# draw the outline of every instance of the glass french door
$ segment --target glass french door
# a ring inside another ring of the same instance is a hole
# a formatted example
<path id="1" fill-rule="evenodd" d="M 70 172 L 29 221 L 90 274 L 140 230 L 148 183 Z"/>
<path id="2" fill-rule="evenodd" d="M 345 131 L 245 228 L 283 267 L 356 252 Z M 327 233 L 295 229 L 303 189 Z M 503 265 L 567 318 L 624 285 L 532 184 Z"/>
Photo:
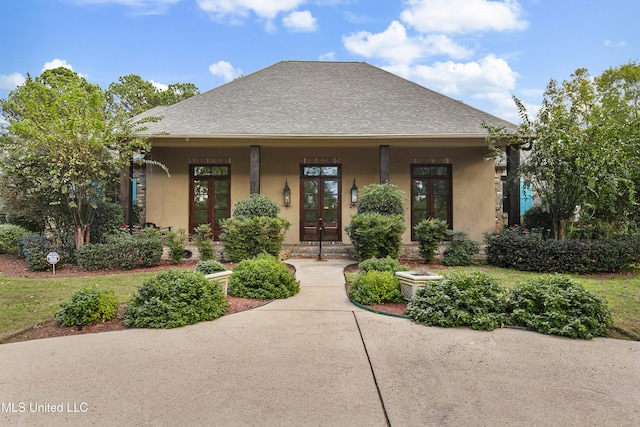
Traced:
<path id="1" fill-rule="evenodd" d="M 301 182 L 301 216 L 300 233 L 302 241 L 318 241 L 322 235 L 322 241 L 341 241 L 341 179 L 339 166 L 302 166 Z"/>
<path id="2" fill-rule="evenodd" d="M 214 240 L 218 240 L 221 233 L 220 221 L 230 217 L 230 166 L 226 165 L 193 165 L 191 168 L 191 195 L 190 218 L 190 227 L 189 231 L 190 235 L 197 226 L 204 224 L 210 224 L 212 228 L 212 232 Z"/>
<path id="3" fill-rule="evenodd" d="M 413 227 L 423 220 L 431 218 L 443 220 L 447 222 L 449 228 L 452 228 L 452 190 L 451 165 L 412 165 L 411 172 L 412 173 L 411 204 L 412 238 L 415 241 L 415 235 Z"/>

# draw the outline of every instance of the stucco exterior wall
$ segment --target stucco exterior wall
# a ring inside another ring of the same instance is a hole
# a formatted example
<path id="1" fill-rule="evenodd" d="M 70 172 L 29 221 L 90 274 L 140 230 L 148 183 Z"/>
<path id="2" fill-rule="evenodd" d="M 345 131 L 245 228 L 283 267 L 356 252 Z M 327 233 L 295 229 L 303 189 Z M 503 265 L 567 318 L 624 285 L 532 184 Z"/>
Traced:
<path id="1" fill-rule="evenodd" d="M 482 160 L 486 153 L 486 147 L 457 147 L 455 142 L 447 141 L 452 148 L 443 148 L 430 144 L 406 144 L 402 146 L 393 145 L 392 141 L 379 140 L 371 142 L 338 141 L 309 143 L 303 148 L 291 142 L 276 142 L 257 144 L 253 140 L 250 145 L 261 145 L 260 192 L 269 197 L 281 206 L 281 215 L 293 223 L 285 238 L 285 244 L 296 244 L 300 242 L 299 224 L 300 218 L 300 165 L 306 160 L 311 163 L 315 158 L 321 163 L 339 162 L 341 166 L 342 239 L 343 243 L 351 243 L 344 230 L 356 208 L 350 205 L 350 191 L 354 178 L 360 191 L 365 185 L 380 182 L 379 172 L 379 145 L 390 145 L 390 182 L 405 192 L 406 220 L 406 230 L 403 237 L 404 243 L 410 243 L 410 164 L 415 161 L 448 162 L 452 163 L 453 181 L 453 217 L 454 229 L 466 231 L 472 239 L 481 240 L 484 233 L 495 229 L 495 213 L 494 162 Z M 232 141 L 213 148 L 196 145 L 178 148 L 154 147 L 151 158 L 165 164 L 171 172 L 170 178 L 158 167 L 147 168 L 146 220 L 162 226 L 187 229 L 189 210 L 189 160 L 231 159 L 231 203 L 249 197 L 249 144 L 237 146 L 239 141 Z M 291 206 L 283 206 L 283 189 L 286 181 L 291 189 Z"/>

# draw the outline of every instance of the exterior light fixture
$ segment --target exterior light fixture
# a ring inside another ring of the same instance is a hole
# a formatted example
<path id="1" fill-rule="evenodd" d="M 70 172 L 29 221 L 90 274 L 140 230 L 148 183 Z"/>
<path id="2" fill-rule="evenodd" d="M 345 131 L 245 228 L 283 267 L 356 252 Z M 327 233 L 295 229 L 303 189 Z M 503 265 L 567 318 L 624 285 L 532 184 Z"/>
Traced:
<path id="1" fill-rule="evenodd" d="M 354 178 L 352 187 L 350 191 L 351 197 L 351 203 L 352 205 L 356 205 L 358 202 L 358 189 L 356 185 L 355 178 Z"/>
<path id="2" fill-rule="evenodd" d="M 285 186 L 283 190 L 283 202 L 285 206 L 290 206 L 291 202 L 291 190 L 289 186 L 288 187 L 288 182 L 286 179 L 285 184 Z"/>

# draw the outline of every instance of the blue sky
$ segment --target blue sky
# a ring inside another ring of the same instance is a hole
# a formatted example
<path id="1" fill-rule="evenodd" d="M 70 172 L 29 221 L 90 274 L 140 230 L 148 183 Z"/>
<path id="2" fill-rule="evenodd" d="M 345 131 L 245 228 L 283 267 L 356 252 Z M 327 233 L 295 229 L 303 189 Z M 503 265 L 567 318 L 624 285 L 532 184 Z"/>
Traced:
<path id="1" fill-rule="evenodd" d="M 608 68 L 640 60 L 640 2 L 635 0 L 407 0 L 6 0 L 0 3 L 2 47 L 0 51 L 0 98 L 4 98 L 29 74 L 36 77 L 46 68 L 64 65 L 104 88 L 122 76 L 133 73 L 162 87 L 177 82 L 192 82 L 203 92 L 242 75 L 249 74 L 282 60 L 312 60 L 365 61 L 498 116 L 517 122 L 519 117 L 510 96 L 517 95 L 533 112 L 541 102 L 544 89 L 550 79 L 565 80 L 578 68 L 587 68 L 594 77 Z"/>

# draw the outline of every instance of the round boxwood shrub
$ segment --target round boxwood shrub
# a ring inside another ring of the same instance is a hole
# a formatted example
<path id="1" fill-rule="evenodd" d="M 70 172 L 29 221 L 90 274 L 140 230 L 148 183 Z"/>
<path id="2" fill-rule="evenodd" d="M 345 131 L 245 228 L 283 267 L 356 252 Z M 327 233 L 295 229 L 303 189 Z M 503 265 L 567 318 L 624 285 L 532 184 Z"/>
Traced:
<path id="1" fill-rule="evenodd" d="M 510 317 L 511 323 L 529 328 L 541 333 L 560 335 L 575 338 L 590 339 L 595 336 L 605 336 L 608 328 L 612 323 L 611 314 L 604 299 L 571 280 L 568 276 L 551 275 L 519 284 L 510 290 L 507 301 L 506 310 Z"/>
<path id="2" fill-rule="evenodd" d="M 450 274 L 441 281 L 428 286 L 420 287 L 413 299 L 407 306 L 406 314 L 414 321 L 429 326 L 453 327 L 464 326 L 469 326 L 473 329 L 493 330 L 503 324 L 506 318 L 504 311 L 504 298 L 505 290 L 496 279 L 483 272 L 477 271 L 475 272 L 458 272 Z"/>
<path id="3" fill-rule="evenodd" d="M 400 271 L 407 271 L 410 269 L 408 267 L 401 264 L 397 259 L 388 256 L 384 258 L 370 258 L 359 263 L 358 265 L 360 273 L 366 273 L 370 271 L 389 272 L 394 273 Z"/>
<path id="4" fill-rule="evenodd" d="M 262 254 L 253 259 L 245 260 L 236 265 L 230 278 L 228 289 L 229 294 L 236 297 L 265 299 L 282 298 L 287 298 L 299 293 L 299 283 L 288 269 L 286 265 L 271 255 L 267 254 Z"/>
<path id="5" fill-rule="evenodd" d="M 376 305 L 385 302 L 401 302 L 403 298 L 397 277 L 391 271 L 379 271 L 371 270 L 367 272 L 358 274 L 354 280 L 349 291 L 349 297 L 354 301 L 360 304 L 367 305 Z"/>
<path id="6" fill-rule="evenodd" d="M 206 275 L 224 271 L 226 270 L 225 266 L 221 263 L 215 260 L 201 260 L 197 263 L 196 267 L 196 271 L 202 273 Z"/>
<path id="7" fill-rule="evenodd" d="M 171 269 L 162 272 L 144 283 L 133 296 L 125 311 L 124 321 L 127 326 L 157 328 L 172 328 L 215 319 L 223 315 L 228 307 L 228 302 L 219 283 L 207 280 L 203 274 L 198 272 L 179 269 Z"/>
<path id="8" fill-rule="evenodd" d="M 98 320 L 106 321 L 112 319 L 116 314 L 119 304 L 117 299 L 113 291 L 95 287 L 85 287 L 73 293 L 69 301 L 62 304 L 60 309 L 56 314 L 56 319 L 64 326 L 79 326 L 88 325 Z"/>

